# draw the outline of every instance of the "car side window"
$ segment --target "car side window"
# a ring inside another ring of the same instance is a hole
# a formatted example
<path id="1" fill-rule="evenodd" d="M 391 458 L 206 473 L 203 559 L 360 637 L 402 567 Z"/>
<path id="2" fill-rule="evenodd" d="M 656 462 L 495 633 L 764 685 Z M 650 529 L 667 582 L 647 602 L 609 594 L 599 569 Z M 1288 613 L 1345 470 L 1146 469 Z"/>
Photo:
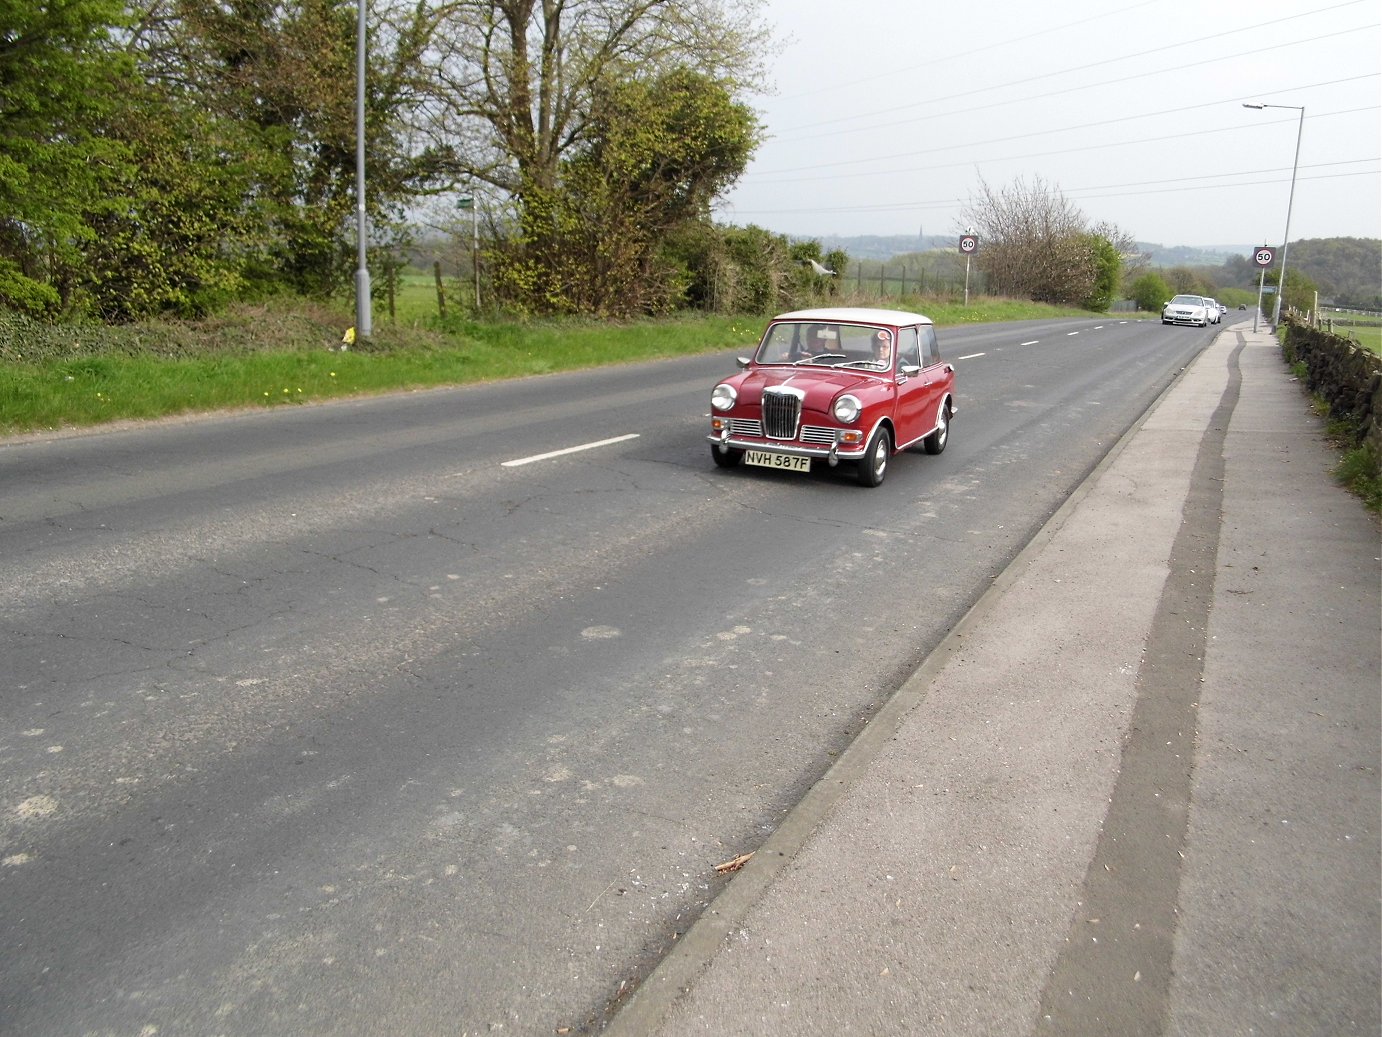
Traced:
<path id="1" fill-rule="evenodd" d="M 926 358 L 925 362 L 927 366 L 941 363 L 941 358 L 938 340 L 934 328 L 930 325 L 921 327 L 920 331 L 924 346 L 924 350 Z"/>
<path id="2" fill-rule="evenodd" d="M 900 364 L 905 365 L 922 366 L 922 362 L 917 327 L 907 327 L 899 329 L 898 353 Z"/>

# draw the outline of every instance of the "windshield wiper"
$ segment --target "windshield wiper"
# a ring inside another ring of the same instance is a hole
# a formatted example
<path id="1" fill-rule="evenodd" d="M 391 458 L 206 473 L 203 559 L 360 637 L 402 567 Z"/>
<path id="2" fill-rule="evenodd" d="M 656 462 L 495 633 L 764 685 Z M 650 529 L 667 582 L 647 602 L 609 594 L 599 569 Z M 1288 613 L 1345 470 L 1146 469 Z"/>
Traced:
<path id="1" fill-rule="evenodd" d="M 847 354 L 821 354 L 813 357 L 804 358 L 795 362 L 793 366 L 805 364 L 813 364 L 821 361 L 830 360 L 847 360 Z"/>

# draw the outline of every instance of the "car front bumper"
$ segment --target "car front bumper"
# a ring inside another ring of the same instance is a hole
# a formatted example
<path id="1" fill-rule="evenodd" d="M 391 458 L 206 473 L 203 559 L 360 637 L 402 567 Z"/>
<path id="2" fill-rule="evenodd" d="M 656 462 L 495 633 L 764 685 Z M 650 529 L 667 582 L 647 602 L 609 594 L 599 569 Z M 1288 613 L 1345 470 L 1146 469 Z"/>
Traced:
<path id="1" fill-rule="evenodd" d="M 705 438 L 723 452 L 731 450 L 758 450 L 795 456 L 823 459 L 833 466 L 842 461 L 857 461 L 864 457 L 867 439 L 857 445 L 843 443 L 838 440 L 825 444 L 809 444 L 735 435 L 730 428 L 718 432 L 713 431 Z"/>

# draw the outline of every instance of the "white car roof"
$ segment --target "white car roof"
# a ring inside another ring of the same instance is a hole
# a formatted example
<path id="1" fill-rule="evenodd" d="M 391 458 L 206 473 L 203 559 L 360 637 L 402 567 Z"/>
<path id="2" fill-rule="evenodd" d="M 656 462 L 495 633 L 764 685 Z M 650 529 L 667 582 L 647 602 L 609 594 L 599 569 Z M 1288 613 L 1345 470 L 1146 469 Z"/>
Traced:
<path id="1" fill-rule="evenodd" d="M 821 322 L 859 323 L 904 326 L 915 324 L 933 324 L 932 320 L 924 315 L 912 312 L 879 308 L 857 307 L 836 307 L 799 310 L 778 314 L 773 320 L 795 320 Z"/>

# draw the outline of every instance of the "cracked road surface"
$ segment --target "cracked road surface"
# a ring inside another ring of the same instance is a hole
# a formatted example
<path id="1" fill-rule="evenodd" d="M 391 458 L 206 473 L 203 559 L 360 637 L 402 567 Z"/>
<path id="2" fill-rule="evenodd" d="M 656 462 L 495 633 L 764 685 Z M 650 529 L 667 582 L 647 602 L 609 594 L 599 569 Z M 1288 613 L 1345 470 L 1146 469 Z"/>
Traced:
<path id="1" fill-rule="evenodd" d="M 714 866 L 753 849 L 1212 333 L 1147 324 L 1081 320 L 953 329 L 941 341 L 957 366 L 960 409 L 946 453 L 898 457 L 883 488 L 864 492 L 845 469 L 803 474 L 716 470 L 704 439 L 710 387 L 733 368 L 732 353 L 500 384 L 0 443 L 0 771 L 0 1031 L 19 1033 L 393 1034 L 594 1032 L 726 882 Z M 594 443 L 602 445 L 509 468 L 502 463 Z"/>

